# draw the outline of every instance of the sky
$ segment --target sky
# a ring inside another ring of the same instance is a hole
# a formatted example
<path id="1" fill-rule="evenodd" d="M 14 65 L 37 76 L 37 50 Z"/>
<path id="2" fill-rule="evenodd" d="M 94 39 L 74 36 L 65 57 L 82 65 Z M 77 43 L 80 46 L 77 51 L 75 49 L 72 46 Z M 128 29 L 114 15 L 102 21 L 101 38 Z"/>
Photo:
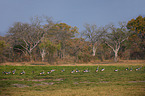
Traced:
<path id="1" fill-rule="evenodd" d="M 123 21 L 127 22 L 134 18 L 134 19 L 140 15 L 144 16 L 145 18 L 145 8 L 144 3 L 145 5 L 145 0 L 0 0 L 0 36 L 5 36 L 7 33 L 10 27 L 16 22 L 28 23 L 32 17 L 38 16 L 45 16 L 52 17 L 54 21 L 57 21 L 65 23 L 73 27 L 75 26 L 79 28 L 79 32 L 83 31 L 84 29 L 84 24 L 88 23 L 89 24 L 96 24 L 98 27 L 107 25 L 108 24 L 112 23 L 116 25 L 120 22 L 124 22 Z"/>

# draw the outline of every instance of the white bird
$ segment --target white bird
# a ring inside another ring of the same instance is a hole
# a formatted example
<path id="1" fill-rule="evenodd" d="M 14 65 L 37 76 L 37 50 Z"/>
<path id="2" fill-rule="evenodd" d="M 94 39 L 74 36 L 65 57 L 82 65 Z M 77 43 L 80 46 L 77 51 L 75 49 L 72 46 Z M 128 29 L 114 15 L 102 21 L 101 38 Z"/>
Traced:
<path id="1" fill-rule="evenodd" d="M 20 74 L 25 74 L 25 73 L 24 69 Z"/>

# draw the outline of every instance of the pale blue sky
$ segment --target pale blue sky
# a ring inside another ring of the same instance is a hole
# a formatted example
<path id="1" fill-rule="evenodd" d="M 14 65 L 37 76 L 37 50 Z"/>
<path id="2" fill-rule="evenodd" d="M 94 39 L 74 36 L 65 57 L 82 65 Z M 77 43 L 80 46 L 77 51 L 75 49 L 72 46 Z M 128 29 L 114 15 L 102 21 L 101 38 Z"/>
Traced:
<path id="1" fill-rule="evenodd" d="M 72 26 L 77 26 L 79 29 L 79 31 L 85 30 L 84 29 L 83 25 L 86 23 L 92 24 L 96 24 L 98 26 L 103 26 L 113 22 L 116 26 L 116 24 L 121 21 L 126 21 L 126 22 L 140 15 L 145 16 L 145 0 L 0 0 L 0 35 L 3 36 L 5 35 L 9 28 L 10 27 L 12 26 L 14 22 L 29 22 L 31 17 L 38 16 L 44 16 L 53 17 L 54 22 L 55 21 L 60 21 Z"/>

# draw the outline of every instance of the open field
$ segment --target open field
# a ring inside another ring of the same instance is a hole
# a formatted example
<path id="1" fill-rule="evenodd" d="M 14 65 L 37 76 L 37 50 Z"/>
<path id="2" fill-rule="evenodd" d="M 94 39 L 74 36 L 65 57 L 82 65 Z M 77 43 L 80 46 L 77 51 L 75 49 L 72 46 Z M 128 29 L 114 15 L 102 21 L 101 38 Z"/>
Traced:
<path id="1" fill-rule="evenodd" d="M 16 66 L 7 64 L 3 65 L 0 66 L 0 96 L 38 96 L 36 95 L 43 96 L 98 96 L 96 95 L 101 96 L 99 95 L 106 96 L 145 96 L 145 63 L 143 62 L 132 62 L 130 63 L 120 63 L 116 64 L 112 63 L 106 64 L 86 64 L 88 65 L 82 64 L 69 64 L 73 66 L 69 66 L 65 65 L 57 66 L 50 66 L 40 63 L 25 64 Z M 7 71 L 8 72 L 13 70 L 16 69 L 16 73 L 15 74 L 9 73 L 11 74 L 4 74 L 3 71 Z M 77 72 L 71 73 L 72 70 L 76 70 L 77 69 L 81 72 L 75 73 Z M 55 71 L 49 74 L 46 73 L 51 70 L 54 69 Z M 99 65 L 99 72 L 95 72 L 95 71 Z M 42 75 L 38 74 L 43 71 L 44 69 L 45 74 L 40 74 Z M 88 68 L 89 72 L 83 72 L 83 71 Z M 21 75 L 20 73 L 24 70 L 25 74 Z M 102 73 L 100 70 L 103 69 L 102 68 L 106 69 Z M 142 68 L 137 71 L 134 70 L 137 68 Z M 65 71 L 61 72 L 62 69 L 65 69 Z M 114 72 L 115 69 L 118 69 L 118 71 Z M 129 70 L 125 70 L 127 68 L 129 68 Z M 131 72 L 130 69 L 131 69 L 133 70 Z"/>

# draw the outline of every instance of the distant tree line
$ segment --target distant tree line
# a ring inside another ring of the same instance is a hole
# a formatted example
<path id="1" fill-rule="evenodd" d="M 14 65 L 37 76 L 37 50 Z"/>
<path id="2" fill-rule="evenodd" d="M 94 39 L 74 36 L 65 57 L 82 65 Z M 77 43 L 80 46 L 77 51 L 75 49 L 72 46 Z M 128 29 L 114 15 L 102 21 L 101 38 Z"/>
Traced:
<path id="1" fill-rule="evenodd" d="M 112 24 L 107 25 L 102 27 L 97 27 L 96 25 L 86 24 L 84 26 L 85 30 L 81 32 L 79 32 L 77 27 L 73 27 L 68 25 L 65 23 L 59 23 L 54 22 L 51 18 L 45 17 L 46 18 L 39 17 L 35 17 L 31 19 L 31 23 L 26 23 L 18 22 L 14 23 L 12 27 L 10 27 L 8 32 L 6 36 L 2 37 L 1 35 L 0 38 L 0 62 L 23 62 L 36 61 L 49 62 L 50 64 L 54 64 L 54 63 L 58 64 L 62 62 L 65 63 L 72 63 L 89 62 L 97 60 L 113 60 L 113 58 L 116 63 L 119 59 L 131 60 L 129 59 L 145 59 L 145 17 L 139 16 L 135 19 L 131 19 L 127 24 L 123 22 L 119 23 L 119 27 L 116 27 Z"/>

